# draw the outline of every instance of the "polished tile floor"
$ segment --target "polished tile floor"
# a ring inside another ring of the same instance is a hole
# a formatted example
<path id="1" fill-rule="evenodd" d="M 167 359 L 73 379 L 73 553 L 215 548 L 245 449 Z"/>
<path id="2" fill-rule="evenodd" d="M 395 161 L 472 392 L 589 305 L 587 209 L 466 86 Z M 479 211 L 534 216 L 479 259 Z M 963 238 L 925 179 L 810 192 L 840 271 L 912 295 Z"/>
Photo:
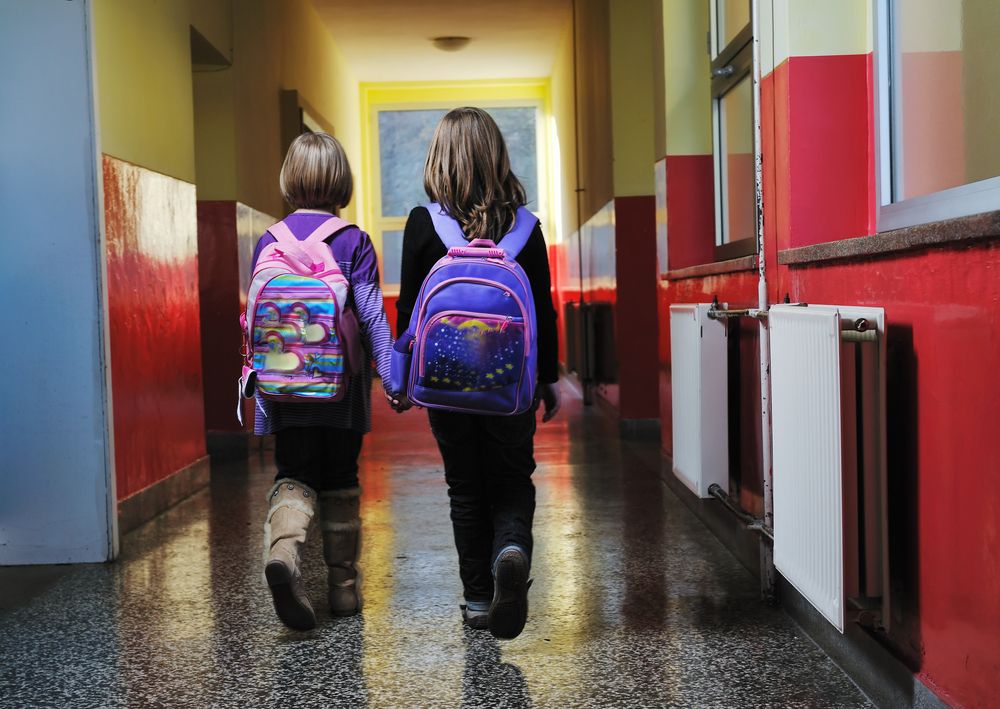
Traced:
<path id="1" fill-rule="evenodd" d="M 529 623 L 521 638 L 502 642 L 462 627 L 458 610 L 460 593 L 441 466 L 422 411 L 398 416 L 380 407 L 363 455 L 366 608 L 360 617 L 332 620 L 325 607 L 324 572 L 316 543 L 309 549 L 307 576 L 320 619 L 318 630 L 303 635 L 284 629 L 274 617 L 261 575 L 261 526 L 272 469 L 265 459 L 214 469 L 211 486 L 125 538 L 120 562 L 24 575 L 41 590 L 0 606 L 0 707 L 311 706 L 358 707 L 868 707 L 865 697 L 781 612 L 758 601 L 757 583 L 660 482 L 657 446 L 620 442 L 612 425 L 597 411 L 585 410 L 571 394 L 558 420 L 539 428 L 535 565 Z M 17 574 L 6 573 L 3 583 L 17 583 Z"/>

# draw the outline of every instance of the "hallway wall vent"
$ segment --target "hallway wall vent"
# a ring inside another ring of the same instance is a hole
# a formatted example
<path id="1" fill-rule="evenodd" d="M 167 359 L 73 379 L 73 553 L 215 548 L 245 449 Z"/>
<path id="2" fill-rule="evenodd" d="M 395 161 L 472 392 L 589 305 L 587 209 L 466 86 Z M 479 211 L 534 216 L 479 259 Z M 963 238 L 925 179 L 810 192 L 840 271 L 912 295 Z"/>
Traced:
<path id="1" fill-rule="evenodd" d="M 708 487 L 716 482 L 725 491 L 729 491 L 728 410 L 728 360 L 727 329 L 725 323 L 707 317 L 711 304 L 678 304 L 670 306 L 671 380 L 672 397 L 673 473 L 699 497 L 710 498 Z"/>
<path id="2" fill-rule="evenodd" d="M 776 305 L 769 312 L 772 400 L 774 534 L 774 560 L 777 570 L 831 623 L 843 633 L 848 599 L 878 600 L 886 581 L 884 489 L 885 391 L 885 317 L 881 308 L 813 305 Z M 883 621 L 889 616 L 882 605 Z"/>

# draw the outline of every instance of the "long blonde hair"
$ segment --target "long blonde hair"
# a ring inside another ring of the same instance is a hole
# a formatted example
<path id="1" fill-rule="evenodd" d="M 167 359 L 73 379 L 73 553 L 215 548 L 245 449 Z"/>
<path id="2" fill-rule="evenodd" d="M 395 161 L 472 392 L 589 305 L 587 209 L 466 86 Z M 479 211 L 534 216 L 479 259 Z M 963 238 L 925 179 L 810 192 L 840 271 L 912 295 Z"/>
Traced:
<path id="1" fill-rule="evenodd" d="M 460 223 L 468 238 L 488 238 L 498 241 L 514 224 L 517 209 L 526 203 L 525 188 L 511 170 L 509 156 L 502 134 L 492 117 L 484 110 L 472 107 L 452 109 L 439 122 L 431 142 L 424 168 L 424 188 L 428 196 Z"/>

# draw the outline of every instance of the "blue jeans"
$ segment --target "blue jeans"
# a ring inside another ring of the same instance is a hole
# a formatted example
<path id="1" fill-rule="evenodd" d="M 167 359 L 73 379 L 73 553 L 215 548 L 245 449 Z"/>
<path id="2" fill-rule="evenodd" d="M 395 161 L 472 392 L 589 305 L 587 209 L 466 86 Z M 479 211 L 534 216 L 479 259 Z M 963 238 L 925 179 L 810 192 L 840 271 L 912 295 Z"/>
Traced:
<path id="1" fill-rule="evenodd" d="M 466 601 L 489 601 L 493 594 L 492 563 L 500 549 L 509 545 L 521 546 L 530 558 L 532 547 L 532 525 L 535 506 L 535 490 L 531 477 L 536 467 L 533 455 L 533 439 L 536 427 L 534 410 L 513 417 L 485 416 L 429 410 L 430 423 L 443 458 L 460 573 Z"/>

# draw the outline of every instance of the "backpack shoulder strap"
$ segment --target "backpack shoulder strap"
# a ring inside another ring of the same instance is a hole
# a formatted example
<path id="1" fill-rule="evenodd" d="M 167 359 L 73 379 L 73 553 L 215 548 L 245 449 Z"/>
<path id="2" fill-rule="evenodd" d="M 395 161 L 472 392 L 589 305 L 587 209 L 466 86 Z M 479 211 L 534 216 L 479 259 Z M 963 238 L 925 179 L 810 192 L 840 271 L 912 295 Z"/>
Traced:
<path id="1" fill-rule="evenodd" d="M 354 225 L 341 218 L 336 216 L 331 216 L 322 223 L 308 236 L 302 241 L 309 243 L 319 241 L 323 241 L 346 228 Z"/>
<path id="2" fill-rule="evenodd" d="M 278 242 L 287 244 L 292 243 L 297 243 L 298 241 L 287 225 L 283 221 L 279 221 L 269 227 L 267 230 Z"/>
<path id="3" fill-rule="evenodd" d="M 438 203 L 428 203 L 426 208 L 430 214 L 435 231 L 447 249 L 467 246 L 468 242 L 463 233 L 459 222 L 445 212 Z"/>
<path id="4" fill-rule="evenodd" d="M 524 207 L 520 207 L 517 211 L 514 226 L 501 240 L 498 246 L 506 252 L 510 258 L 515 259 L 524 248 L 539 221 L 537 217 Z"/>

